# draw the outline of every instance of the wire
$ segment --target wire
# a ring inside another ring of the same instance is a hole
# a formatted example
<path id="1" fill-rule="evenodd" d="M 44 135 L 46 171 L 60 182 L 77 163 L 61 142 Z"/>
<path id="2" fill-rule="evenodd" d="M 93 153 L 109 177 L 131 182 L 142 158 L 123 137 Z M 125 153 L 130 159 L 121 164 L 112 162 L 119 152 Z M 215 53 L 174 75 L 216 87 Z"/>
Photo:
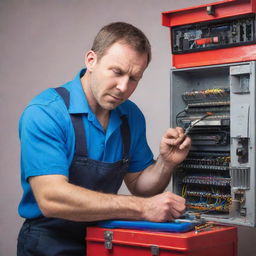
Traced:
<path id="1" fill-rule="evenodd" d="M 185 109 L 181 111 L 176 115 L 176 125 L 179 126 L 178 122 L 178 118 L 180 117 L 184 117 L 186 116 L 181 116 L 179 115 L 187 111 L 186 110 L 186 109 Z"/>

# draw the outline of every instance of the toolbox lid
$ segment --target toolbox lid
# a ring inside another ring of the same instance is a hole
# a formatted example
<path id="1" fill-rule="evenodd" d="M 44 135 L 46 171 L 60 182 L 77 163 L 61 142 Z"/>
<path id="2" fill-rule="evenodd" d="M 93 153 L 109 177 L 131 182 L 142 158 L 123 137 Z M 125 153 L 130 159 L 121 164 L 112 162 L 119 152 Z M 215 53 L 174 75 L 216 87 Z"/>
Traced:
<path id="1" fill-rule="evenodd" d="M 130 229 L 115 229 L 96 227 L 87 227 L 87 234 L 86 238 L 87 242 L 87 247 L 90 248 L 95 246 L 99 249 L 100 246 L 104 248 L 105 236 L 106 232 L 111 232 L 112 236 L 111 242 L 114 249 L 115 248 L 121 246 L 133 246 L 139 248 L 147 248 L 154 244 L 157 244 L 159 248 L 166 250 L 174 250 L 183 253 L 188 251 L 206 248 L 207 250 L 210 248 L 216 247 L 217 244 L 219 248 L 229 247 L 236 248 L 237 238 L 237 228 L 233 227 L 227 227 L 218 225 L 213 227 L 208 231 L 197 233 L 195 231 L 191 231 L 182 233 L 161 232 L 151 231 L 146 231 Z M 223 255 L 232 255 L 230 254 L 220 254 Z"/>

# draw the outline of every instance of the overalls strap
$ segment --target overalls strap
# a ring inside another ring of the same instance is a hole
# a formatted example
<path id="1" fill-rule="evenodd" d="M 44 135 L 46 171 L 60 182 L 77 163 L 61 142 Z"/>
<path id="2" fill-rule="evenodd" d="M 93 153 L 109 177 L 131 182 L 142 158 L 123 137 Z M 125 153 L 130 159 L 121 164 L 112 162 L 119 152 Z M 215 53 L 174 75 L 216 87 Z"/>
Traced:
<path id="1" fill-rule="evenodd" d="M 87 157 L 88 156 L 86 144 L 86 139 L 83 122 L 81 114 L 71 114 L 70 116 L 75 132 L 76 141 L 75 145 L 75 149 L 76 155 L 81 156 Z M 55 88 L 55 89 L 60 96 L 62 97 L 67 108 L 68 109 L 69 109 L 70 95 L 68 91 L 68 90 L 63 87 L 57 87 L 59 88 Z M 77 139 L 78 137 L 79 139 L 79 140 Z"/>
<path id="2" fill-rule="evenodd" d="M 131 139 L 130 136 L 130 132 L 128 120 L 126 115 L 125 115 L 121 116 L 122 121 L 121 130 L 121 131 L 123 143 L 123 158 L 124 160 L 128 160 L 129 158 L 130 143 Z"/>

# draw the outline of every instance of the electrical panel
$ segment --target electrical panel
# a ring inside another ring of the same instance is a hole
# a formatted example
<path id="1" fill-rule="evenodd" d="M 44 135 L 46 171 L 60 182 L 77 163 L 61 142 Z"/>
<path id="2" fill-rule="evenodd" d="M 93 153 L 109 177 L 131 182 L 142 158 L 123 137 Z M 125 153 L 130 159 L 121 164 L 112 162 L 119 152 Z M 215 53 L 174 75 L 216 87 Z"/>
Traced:
<path id="1" fill-rule="evenodd" d="M 255 20 L 256 0 L 232 0 L 162 13 L 163 25 L 170 27 L 173 66 L 171 70 L 171 91 L 170 95 L 171 109 L 171 127 L 181 126 L 192 141 L 192 146 L 187 158 L 176 168 L 171 185 L 173 192 L 182 196 L 186 199 L 187 213 L 198 215 L 209 221 L 231 224 L 250 226 L 256 226 L 256 190 L 255 186 L 256 136 L 256 111 L 255 107 L 256 67 L 256 39 Z"/>
<path id="2" fill-rule="evenodd" d="M 177 169 L 173 178 L 173 191 L 185 198 L 188 212 L 194 212 L 199 213 L 207 220 L 243 225 L 255 226 L 255 146 L 255 71 L 256 73 L 255 62 L 246 62 L 227 65 L 218 65 L 184 69 L 171 69 L 171 117 L 172 127 L 178 126 L 183 127 L 192 140 L 192 146 L 187 158 Z"/>

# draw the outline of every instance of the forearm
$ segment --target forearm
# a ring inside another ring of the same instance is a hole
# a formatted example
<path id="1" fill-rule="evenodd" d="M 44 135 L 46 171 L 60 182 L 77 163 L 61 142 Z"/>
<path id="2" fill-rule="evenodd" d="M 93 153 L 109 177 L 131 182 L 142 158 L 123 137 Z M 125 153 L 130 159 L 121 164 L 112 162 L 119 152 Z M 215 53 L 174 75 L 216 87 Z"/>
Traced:
<path id="1" fill-rule="evenodd" d="M 142 207 L 144 199 L 139 197 L 108 194 L 93 191 L 68 183 L 64 176 L 56 175 L 47 176 L 33 177 L 30 181 L 35 197 L 44 216 L 49 217 L 61 218 L 76 221 L 93 221 L 118 218 L 133 219 L 142 219 L 143 211 Z"/>
<path id="2" fill-rule="evenodd" d="M 51 217 L 55 217 L 67 219 L 75 221 L 94 221 L 108 219 L 117 219 L 121 218 L 130 219 L 142 219 L 141 199 L 136 197 L 108 194 L 101 193 L 85 189 L 81 187 L 75 186 L 71 184 L 68 184 L 63 191 L 60 191 L 56 194 L 52 194 L 48 201 L 50 206 L 50 210 L 49 214 Z"/>
<path id="3" fill-rule="evenodd" d="M 180 126 L 175 128 L 169 128 L 164 135 L 161 140 L 159 157 L 155 163 L 144 170 L 139 175 L 133 174 L 127 175 L 126 179 L 126 183 L 132 193 L 138 195 L 142 195 L 151 196 L 162 192 L 166 187 L 170 181 L 171 175 L 177 165 L 181 163 L 186 157 L 189 151 L 191 143 L 191 139 L 184 134 L 184 130 Z"/>
<path id="4" fill-rule="evenodd" d="M 133 194 L 141 196 L 152 196 L 157 194 L 163 192 L 165 188 L 166 188 L 170 181 L 170 179 L 175 168 L 175 165 L 168 163 L 166 163 L 162 158 L 160 154 L 155 163 L 146 168 L 134 181 L 128 181 L 131 185 L 130 187 Z"/>

